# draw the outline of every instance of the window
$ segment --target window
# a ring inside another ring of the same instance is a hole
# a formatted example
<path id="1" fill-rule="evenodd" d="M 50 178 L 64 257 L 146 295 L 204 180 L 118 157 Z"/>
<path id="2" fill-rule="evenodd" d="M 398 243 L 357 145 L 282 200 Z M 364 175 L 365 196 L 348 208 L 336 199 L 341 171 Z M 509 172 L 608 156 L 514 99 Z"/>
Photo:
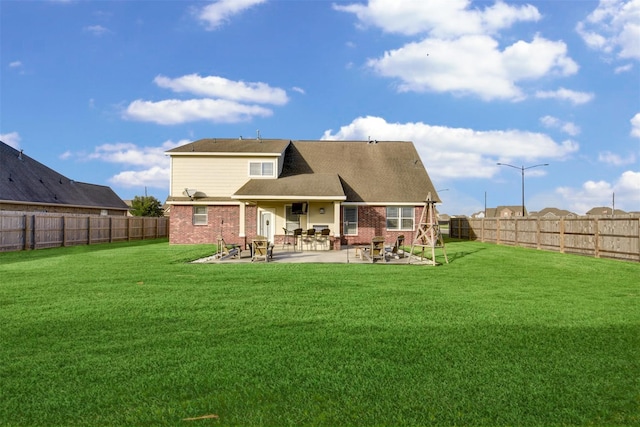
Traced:
<path id="1" fill-rule="evenodd" d="M 292 206 L 291 205 L 287 205 L 285 209 L 286 209 L 286 226 L 285 224 L 286 229 L 290 232 L 296 229 L 300 228 L 300 215 L 298 214 L 294 214 L 292 210 Z"/>
<path id="2" fill-rule="evenodd" d="M 387 220 L 386 218 L 387 230 L 413 230 L 414 226 L 414 207 L 387 207 L 386 212 Z"/>
<path id="3" fill-rule="evenodd" d="M 207 225 L 208 221 L 207 212 L 207 207 L 205 206 L 194 206 L 193 209 L 193 225 Z"/>
<path id="4" fill-rule="evenodd" d="M 344 229 L 344 235 L 357 235 L 358 231 L 357 224 L 358 226 L 358 208 L 356 207 L 345 206 L 343 209 Z"/>
<path id="5" fill-rule="evenodd" d="M 254 177 L 274 177 L 274 164 L 271 162 L 249 162 L 249 176 Z"/>

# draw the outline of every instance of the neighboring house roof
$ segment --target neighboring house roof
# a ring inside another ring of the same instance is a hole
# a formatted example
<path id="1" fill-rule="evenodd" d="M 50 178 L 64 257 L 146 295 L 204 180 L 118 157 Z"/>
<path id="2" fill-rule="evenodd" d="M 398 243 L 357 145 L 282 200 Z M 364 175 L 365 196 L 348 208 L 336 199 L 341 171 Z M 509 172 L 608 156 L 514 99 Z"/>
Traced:
<path id="1" fill-rule="evenodd" d="M 110 187 L 73 181 L 19 151 L 0 141 L 0 201 L 8 202 L 31 203 L 50 205 L 66 205 L 78 207 L 105 208 L 127 210 L 127 206 L 124 201 L 117 196 Z"/>
<path id="2" fill-rule="evenodd" d="M 612 213 L 612 208 L 610 207 L 600 206 L 602 207 L 595 207 L 590 210 L 586 212 L 586 215 L 594 216 L 601 215 L 611 215 Z M 625 215 L 628 213 L 624 211 L 619 209 L 615 210 L 615 215 Z"/>
<path id="3" fill-rule="evenodd" d="M 351 202 L 423 203 L 430 192 L 433 201 L 440 201 L 426 170 L 412 142 L 402 141 L 294 141 L 278 139 L 204 139 L 167 151 L 169 155 L 256 155 L 281 155 L 284 151 L 284 161 L 281 175 L 276 179 L 250 179 L 235 192 L 232 198 L 247 200 L 285 199 L 318 200 L 327 199 Z M 173 196 L 172 200 L 181 199 Z"/>
<path id="4" fill-rule="evenodd" d="M 552 207 L 548 207 L 536 212 L 531 212 L 529 216 L 540 217 L 560 217 L 571 216 L 575 216 L 577 215 L 567 210 Z"/>
<path id="5" fill-rule="evenodd" d="M 513 206 L 498 206 L 495 208 L 486 208 L 486 217 L 489 218 L 500 217 L 502 213 L 506 211 L 510 213 L 515 216 L 517 216 L 517 214 L 522 212 L 522 205 L 515 205 Z M 525 214 L 527 212 L 525 208 Z"/>

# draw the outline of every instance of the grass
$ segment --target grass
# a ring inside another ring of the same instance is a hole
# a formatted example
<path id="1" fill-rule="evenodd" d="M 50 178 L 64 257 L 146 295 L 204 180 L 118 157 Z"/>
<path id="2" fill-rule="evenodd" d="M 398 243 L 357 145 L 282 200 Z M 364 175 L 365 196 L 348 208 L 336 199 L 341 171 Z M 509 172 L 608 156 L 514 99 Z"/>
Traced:
<path id="1" fill-rule="evenodd" d="M 473 242 L 448 241 L 449 265 L 434 267 L 409 265 L 237 264 L 209 265 L 186 262 L 211 253 L 208 246 L 170 246 L 163 240 L 0 254 L 0 425 L 92 425 L 280 425 L 492 425 L 499 426 L 640 425 L 640 265 Z M 211 418 L 183 421 L 210 414 Z"/>

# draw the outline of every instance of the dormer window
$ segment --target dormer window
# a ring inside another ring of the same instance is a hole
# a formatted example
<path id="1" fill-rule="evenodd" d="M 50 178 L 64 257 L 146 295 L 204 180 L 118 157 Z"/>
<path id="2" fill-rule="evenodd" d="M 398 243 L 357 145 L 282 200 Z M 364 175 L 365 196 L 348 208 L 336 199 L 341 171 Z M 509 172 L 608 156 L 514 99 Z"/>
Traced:
<path id="1" fill-rule="evenodd" d="M 249 177 L 274 177 L 274 166 L 273 162 L 249 162 Z"/>

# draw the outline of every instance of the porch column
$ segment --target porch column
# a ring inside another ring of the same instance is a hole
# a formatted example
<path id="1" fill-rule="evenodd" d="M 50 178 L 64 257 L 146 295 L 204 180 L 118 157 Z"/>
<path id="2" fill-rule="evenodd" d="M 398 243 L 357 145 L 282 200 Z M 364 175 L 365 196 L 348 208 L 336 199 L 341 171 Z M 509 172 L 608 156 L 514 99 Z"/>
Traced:
<path id="1" fill-rule="evenodd" d="M 246 205 L 244 202 L 240 202 L 239 207 L 239 237 L 246 237 L 245 222 L 246 209 Z"/>
<path id="2" fill-rule="evenodd" d="M 334 202 L 334 208 L 333 210 L 334 214 L 334 218 L 333 223 L 334 221 L 335 227 L 334 234 L 335 238 L 340 238 L 340 230 L 342 225 L 340 221 L 341 215 L 341 202 Z"/>

